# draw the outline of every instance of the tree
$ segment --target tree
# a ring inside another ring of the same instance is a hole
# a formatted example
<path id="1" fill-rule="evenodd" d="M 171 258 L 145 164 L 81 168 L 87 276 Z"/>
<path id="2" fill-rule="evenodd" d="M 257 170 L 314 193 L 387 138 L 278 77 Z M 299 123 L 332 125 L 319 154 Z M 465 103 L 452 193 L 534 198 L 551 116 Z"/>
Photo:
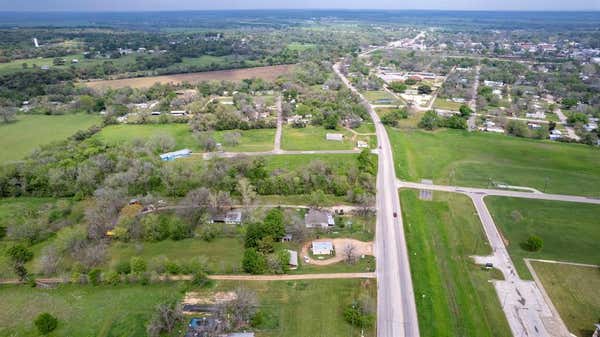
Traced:
<path id="1" fill-rule="evenodd" d="M 358 163 L 358 167 L 361 172 L 366 172 L 371 174 L 375 174 L 376 170 L 376 166 L 373 157 L 368 149 L 363 149 L 357 158 Z"/>
<path id="2" fill-rule="evenodd" d="M 581 113 L 575 112 L 569 115 L 567 120 L 568 124 L 573 125 L 577 123 L 585 124 L 588 123 L 588 117 L 585 113 Z"/>
<path id="3" fill-rule="evenodd" d="M 167 152 L 173 150 L 176 144 L 175 139 L 171 135 L 167 134 L 160 133 L 155 135 L 148 141 L 149 147 L 153 152 L 158 153 L 162 153 Z"/>
<path id="4" fill-rule="evenodd" d="M 40 334 L 46 335 L 53 331 L 57 328 L 58 323 L 58 319 L 49 313 L 46 312 L 39 315 L 37 317 L 34 321 L 34 323 L 38 330 Z"/>
<path id="5" fill-rule="evenodd" d="M 374 318 L 371 312 L 370 314 L 363 304 L 355 300 L 353 303 L 347 306 L 344 310 L 344 319 L 349 323 L 355 326 L 362 328 L 367 328 L 373 325 Z"/>
<path id="6" fill-rule="evenodd" d="M 249 248 L 245 250 L 242 262 L 242 267 L 244 271 L 253 274 L 263 274 L 266 270 L 266 262 L 265 257 L 261 254 L 254 248 Z"/>
<path id="7" fill-rule="evenodd" d="M 563 98 L 561 101 L 562 104 L 565 109 L 569 109 L 572 107 L 577 105 L 578 104 L 578 100 L 577 98 L 569 97 L 567 98 Z"/>
<path id="8" fill-rule="evenodd" d="M 246 226 L 245 240 L 244 243 L 245 248 L 254 248 L 258 247 L 259 241 L 263 238 L 264 234 L 263 228 L 262 224 L 258 223 L 251 223 Z"/>
<path id="9" fill-rule="evenodd" d="M 473 113 L 472 109 L 468 106 L 464 104 L 462 104 L 459 109 L 462 118 L 467 118 Z"/>
<path id="10" fill-rule="evenodd" d="M 13 107 L 4 106 L 0 106 L 0 117 L 3 123 L 9 123 L 14 121 L 16 117 L 16 109 Z"/>
<path id="11" fill-rule="evenodd" d="M 152 337 L 156 337 L 173 332 L 175 328 L 184 318 L 181 306 L 178 302 L 173 301 L 169 301 L 158 305 L 157 305 L 155 313 L 153 317 L 148 324 L 147 327 L 148 336 Z"/>
<path id="12" fill-rule="evenodd" d="M 325 129 L 329 129 L 333 130 L 337 128 L 339 121 L 339 116 L 337 113 L 329 112 L 325 117 L 323 121 L 323 125 Z"/>
<path id="13" fill-rule="evenodd" d="M 255 198 L 256 198 L 257 194 L 254 187 L 247 178 L 242 178 L 238 181 L 237 188 L 237 189 L 241 196 L 243 205 L 247 207 L 247 206 L 251 205 Z"/>
<path id="14" fill-rule="evenodd" d="M 432 90 L 430 86 L 425 84 L 421 85 L 420 85 L 417 90 L 418 90 L 418 93 L 422 95 L 427 95 L 432 93 Z"/>
<path id="15" fill-rule="evenodd" d="M 430 110 L 425 113 L 421 119 L 418 124 L 419 127 L 427 130 L 431 130 L 435 129 L 438 125 L 439 121 L 439 118 L 435 111 Z"/>
<path id="16" fill-rule="evenodd" d="M 404 83 L 405 84 L 409 86 L 415 85 L 417 82 L 417 80 L 415 79 L 409 78 L 405 80 Z"/>
<path id="17" fill-rule="evenodd" d="M 27 280 L 28 273 L 24 265 L 33 259 L 33 253 L 27 249 L 24 245 L 18 244 L 9 248 L 6 252 L 6 254 L 9 258 L 15 272 L 18 276 L 21 281 Z"/>
<path id="18" fill-rule="evenodd" d="M 356 263 L 357 259 L 356 248 L 354 244 L 350 243 L 349 243 L 344 246 L 343 252 L 343 256 L 344 260 L 347 264 L 352 264 Z"/>
<path id="19" fill-rule="evenodd" d="M 258 305 L 258 298 L 255 292 L 243 287 L 240 287 L 235 290 L 236 295 L 233 300 L 227 303 L 225 310 L 226 316 L 230 318 L 230 325 L 232 329 L 234 329 L 247 324 L 257 311 Z"/>
<path id="20" fill-rule="evenodd" d="M 523 243 L 523 247 L 527 250 L 534 252 L 536 252 L 542 249 L 543 245 L 543 241 L 540 237 L 533 235 L 532 235 Z"/>
<path id="21" fill-rule="evenodd" d="M 511 120 L 507 122 L 506 127 L 506 132 L 508 135 L 512 135 L 518 137 L 526 137 L 529 135 L 529 131 L 525 122 L 516 120 Z"/>
<path id="22" fill-rule="evenodd" d="M 317 208 L 321 208 L 324 205 L 326 196 L 322 189 L 311 192 L 309 199 L 309 206 Z"/>
<path id="23" fill-rule="evenodd" d="M 241 136 L 240 132 L 234 131 L 232 132 L 228 132 L 224 133 L 223 137 L 223 141 L 225 145 L 230 146 L 236 146 L 239 144 Z"/>
<path id="24" fill-rule="evenodd" d="M 407 85 L 404 83 L 397 81 L 393 81 L 395 82 L 391 82 L 388 86 L 391 90 L 397 93 L 402 93 L 407 89 Z"/>
<path id="25" fill-rule="evenodd" d="M 280 240 L 285 234 L 285 221 L 283 211 L 279 208 L 272 208 L 267 214 L 264 220 L 264 225 L 263 223 L 264 228 L 265 236 L 271 236 L 275 240 Z"/>

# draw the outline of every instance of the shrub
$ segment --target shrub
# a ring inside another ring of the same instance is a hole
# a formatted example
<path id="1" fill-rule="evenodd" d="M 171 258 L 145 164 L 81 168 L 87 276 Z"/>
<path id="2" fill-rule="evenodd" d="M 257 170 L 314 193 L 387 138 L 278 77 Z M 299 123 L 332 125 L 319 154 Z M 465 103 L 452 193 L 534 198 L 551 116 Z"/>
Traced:
<path id="1" fill-rule="evenodd" d="M 365 310 L 359 302 L 355 302 L 348 306 L 344 310 L 344 319 L 349 323 L 355 326 L 363 328 L 367 328 L 373 325 L 374 317 Z"/>
<path id="2" fill-rule="evenodd" d="M 250 248 L 245 250 L 244 256 L 242 262 L 242 266 L 245 272 L 253 274 L 261 274 L 265 272 L 266 268 L 266 261 L 265 257 L 261 254 L 254 248 Z"/>
<path id="3" fill-rule="evenodd" d="M 527 250 L 533 252 L 535 252 L 541 250 L 543 246 L 543 241 L 540 237 L 533 235 L 532 235 L 523 243 L 523 247 Z"/>
<path id="4" fill-rule="evenodd" d="M 130 262 L 126 261 L 119 261 L 115 266 L 115 271 L 119 274 L 123 274 L 125 275 L 131 273 L 131 266 Z"/>
<path id="5" fill-rule="evenodd" d="M 211 280 L 210 280 L 205 272 L 201 271 L 197 271 L 193 273 L 193 276 L 191 281 L 192 285 L 201 287 L 205 287 L 211 284 Z"/>
<path id="6" fill-rule="evenodd" d="M 132 257 L 130 261 L 131 271 L 131 272 L 135 274 L 139 274 L 144 272 L 147 270 L 147 266 L 145 261 L 143 258 L 139 257 Z"/>
<path id="7" fill-rule="evenodd" d="M 105 278 L 105 282 L 110 285 L 117 285 L 121 282 L 121 278 L 120 274 L 115 271 L 109 271 L 111 272 L 107 272 Z"/>
<path id="8" fill-rule="evenodd" d="M 148 336 L 153 337 L 157 337 L 162 335 L 166 333 L 171 333 L 179 323 L 183 321 L 184 317 L 182 312 L 181 307 L 178 303 L 174 302 L 167 302 L 157 305 L 154 317 L 150 321 L 147 327 Z"/>
<path id="9" fill-rule="evenodd" d="M 165 268 L 167 273 L 174 275 L 180 274 L 182 273 L 182 269 L 180 265 L 173 261 L 167 261 L 165 264 Z"/>
<path id="10" fill-rule="evenodd" d="M 88 278 L 90 283 L 95 286 L 101 283 L 101 270 L 96 268 L 94 269 L 92 269 L 88 274 Z"/>
<path id="11" fill-rule="evenodd" d="M 170 238 L 174 240 L 180 240 L 191 237 L 192 235 L 192 230 L 191 226 L 177 218 L 172 220 L 169 227 L 170 227 Z"/>
<path id="12" fill-rule="evenodd" d="M 141 221 L 142 226 L 144 234 L 144 239 L 148 241 L 161 241 L 169 237 L 169 223 L 168 218 L 163 216 L 159 216 L 155 214 L 151 214 L 144 217 Z"/>
<path id="13" fill-rule="evenodd" d="M 53 316 L 49 313 L 43 313 L 39 315 L 38 315 L 36 319 L 35 318 L 34 323 L 38 330 L 40 334 L 46 335 L 55 330 L 58 324 L 58 322 L 57 318 Z"/>

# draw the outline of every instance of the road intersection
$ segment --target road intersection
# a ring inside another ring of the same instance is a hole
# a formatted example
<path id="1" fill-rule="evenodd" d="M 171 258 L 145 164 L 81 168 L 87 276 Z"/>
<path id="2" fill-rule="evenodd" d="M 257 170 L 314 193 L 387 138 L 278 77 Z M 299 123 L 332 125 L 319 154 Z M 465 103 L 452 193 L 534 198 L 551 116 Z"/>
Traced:
<path id="1" fill-rule="evenodd" d="M 373 107 L 352 85 L 340 70 L 341 63 L 336 63 L 333 68 L 346 87 L 361 98 L 374 123 L 379 146 L 376 205 L 377 209 L 375 248 L 377 259 L 376 271 L 378 284 L 377 319 L 377 334 L 381 337 L 419 337 L 419 328 L 407 248 L 405 240 L 400 204 L 396 186 L 396 177 L 390 142 L 385 128 L 381 122 Z"/>

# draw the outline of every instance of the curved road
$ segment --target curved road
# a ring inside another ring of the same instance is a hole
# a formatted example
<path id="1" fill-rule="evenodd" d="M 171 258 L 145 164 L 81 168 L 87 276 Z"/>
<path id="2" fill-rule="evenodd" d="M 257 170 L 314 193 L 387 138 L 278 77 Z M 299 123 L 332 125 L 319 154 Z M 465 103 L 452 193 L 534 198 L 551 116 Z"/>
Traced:
<path id="1" fill-rule="evenodd" d="M 408 255 L 404 234 L 401 209 L 396 184 L 396 177 L 390 143 L 385 129 L 371 105 L 351 84 L 348 80 L 340 71 L 340 63 L 336 63 L 333 68 L 336 73 L 347 87 L 361 98 L 373 120 L 380 149 L 379 153 L 377 183 L 377 196 L 376 200 L 377 214 L 375 249 L 377 260 L 376 270 L 378 287 L 377 333 L 379 337 L 419 337 L 419 329 Z M 398 214 L 395 219 L 393 213 Z"/>

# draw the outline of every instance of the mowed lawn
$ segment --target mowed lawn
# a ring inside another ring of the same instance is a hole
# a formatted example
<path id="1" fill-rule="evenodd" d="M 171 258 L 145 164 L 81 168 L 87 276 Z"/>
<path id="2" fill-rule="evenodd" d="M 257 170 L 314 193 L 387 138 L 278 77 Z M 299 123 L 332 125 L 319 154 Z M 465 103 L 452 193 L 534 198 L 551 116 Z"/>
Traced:
<path id="1" fill-rule="evenodd" d="M 210 272 L 215 273 L 241 273 L 241 263 L 244 249 L 242 239 L 228 238 L 218 238 L 208 242 L 198 239 L 191 238 L 178 241 L 166 240 L 158 242 L 136 242 L 128 243 L 116 242 L 110 247 L 109 252 L 110 260 L 109 264 L 113 266 L 120 261 L 128 261 L 134 256 L 138 256 L 145 259 L 150 270 L 154 266 L 157 258 L 165 257 L 172 261 L 176 261 L 180 263 L 187 263 L 196 258 L 205 258 L 207 262 L 207 266 Z"/>
<path id="2" fill-rule="evenodd" d="M 363 96 L 371 103 L 376 104 L 391 104 L 395 105 L 401 103 L 394 96 L 387 92 L 383 90 L 380 90 L 376 91 L 366 91 L 362 92 Z M 390 100 L 390 102 L 384 102 L 386 103 L 378 102 L 380 100 Z"/>
<path id="3" fill-rule="evenodd" d="M 483 232 L 482 227 L 470 199 L 462 195 L 435 192 L 433 201 L 422 201 L 418 199 L 418 191 L 402 190 L 400 194 L 407 245 L 410 253 L 410 263 L 421 336 L 458 336 L 489 337 L 512 336 L 509 327 L 492 284 L 487 281 L 499 275 L 498 271 L 487 271 L 474 264 L 470 256 L 491 254 L 491 250 Z"/>
<path id="4" fill-rule="evenodd" d="M 57 330 L 49 336 L 87 337 L 92 336 L 146 336 L 146 324 L 153 314 L 157 304 L 170 299 L 181 297 L 180 284 L 170 283 L 143 286 L 137 285 L 101 286 L 62 285 L 55 289 L 44 289 L 21 286 L 0 286 L 0 336 L 37 336 L 38 332 L 32 321 L 41 313 L 48 312 L 56 316 L 59 321 Z"/>
<path id="5" fill-rule="evenodd" d="M 223 151 L 232 152 L 257 152 L 270 151 L 274 149 L 274 141 L 276 129 L 254 129 L 250 130 L 217 131 L 216 130 L 213 134 L 215 140 L 223 145 Z M 235 132 L 240 133 L 239 143 L 236 145 L 229 145 L 224 142 L 225 134 Z"/>
<path id="6" fill-rule="evenodd" d="M 600 315 L 600 275 L 600 268 L 586 267 L 558 264 L 553 264 L 533 261 L 532 264 L 544 287 L 570 332 L 580 337 L 587 337 L 592 336 L 595 322 L 596 324 Z"/>
<path id="7" fill-rule="evenodd" d="M 508 249 L 517 268 L 522 277 L 529 277 L 528 273 L 523 261 L 524 257 L 594 264 L 598 264 L 600 260 L 600 251 L 597 246 L 600 241 L 600 205 L 563 202 L 500 197 L 486 197 L 486 202 L 496 224 L 501 231 L 508 244 Z M 543 239 L 543 248 L 538 252 L 530 252 L 522 248 L 521 244 L 531 235 L 536 235 Z"/>
<path id="8" fill-rule="evenodd" d="M 436 98 L 435 102 L 434 103 L 434 108 L 436 108 L 448 110 L 457 111 L 459 110 L 462 103 L 458 103 L 453 101 L 441 98 Z"/>
<path id="9" fill-rule="evenodd" d="M 364 296 L 369 298 L 376 304 L 376 281 L 372 279 L 368 280 L 352 279 L 338 279 L 334 280 L 275 281 L 263 282 L 251 281 L 237 282 L 233 281 L 219 282 L 212 291 L 227 291 L 242 287 L 249 288 L 257 293 L 260 304 L 260 309 L 275 318 L 276 326 L 260 331 L 257 335 L 263 337 L 279 336 L 292 337 L 322 336 L 333 337 L 346 337 L 361 336 L 360 329 L 352 326 L 343 319 L 343 311 L 346 305 L 351 304 L 353 300 Z M 375 326 L 370 329 L 365 329 L 364 337 L 375 337 Z"/>
<path id="10" fill-rule="evenodd" d="M 107 126 L 99 133 L 95 136 L 108 143 L 119 144 L 129 142 L 135 139 L 142 139 L 146 140 L 158 134 L 164 134 L 172 136 L 176 143 L 176 149 L 188 148 L 196 151 L 200 150 L 199 142 L 195 139 L 193 134 L 187 124 L 182 124 L 173 123 L 169 124 L 160 124 L 128 125 L 124 124 Z M 210 133 L 216 142 L 222 142 L 224 151 L 239 152 L 246 152 L 269 151 L 273 149 L 275 129 L 255 129 L 251 130 L 214 131 Z M 224 137 L 227 132 L 237 132 L 240 134 L 239 143 L 231 147 L 223 143 Z"/>
<path id="11" fill-rule="evenodd" d="M 489 187 L 491 181 L 515 185 L 532 187 L 550 193 L 596 196 L 600 196 L 600 148 L 582 145 L 557 143 L 546 141 L 540 141 L 499 135 L 453 130 L 439 130 L 432 133 L 418 130 L 400 130 L 389 128 L 388 131 L 393 148 L 398 178 L 413 181 L 424 179 L 433 179 L 435 183 L 479 187 Z"/>
<path id="12" fill-rule="evenodd" d="M 156 135 L 163 134 L 173 137 L 176 143 L 176 148 L 179 149 L 185 148 L 198 149 L 198 143 L 194 138 L 188 124 L 184 124 L 172 123 L 170 124 L 159 124 L 129 125 L 125 124 L 111 125 L 104 128 L 94 136 L 105 142 L 111 144 L 121 144 L 129 142 L 135 139 L 140 139 L 147 140 Z"/>
<path id="13" fill-rule="evenodd" d="M 0 124 L 0 163 L 23 159 L 39 146 L 66 139 L 74 134 L 79 130 L 84 130 L 95 124 L 99 124 L 101 120 L 100 116 L 87 114 L 67 114 L 54 116 L 40 115 L 19 115 L 15 122 L 7 124 Z"/>
<path id="14" fill-rule="evenodd" d="M 284 155 L 264 156 L 265 164 L 266 169 L 271 172 L 280 170 L 289 171 L 293 171 L 308 166 L 313 162 L 322 162 L 326 164 L 337 172 L 346 173 L 349 167 L 356 166 L 358 154 L 300 154 L 296 155 Z"/>
<path id="15" fill-rule="evenodd" d="M 350 150 L 354 148 L 354 145 L 352 139 L 352 134 L 346 130 L 328 130 L 322 127 L 310 126 L 303 128 L 295 128 L 287 126 L 283 129 L 281 145 L 282 149 L 287 150 Z M 326 140 L 326 133 L 340 133 L 344 135 L 344 141 Z"/>

